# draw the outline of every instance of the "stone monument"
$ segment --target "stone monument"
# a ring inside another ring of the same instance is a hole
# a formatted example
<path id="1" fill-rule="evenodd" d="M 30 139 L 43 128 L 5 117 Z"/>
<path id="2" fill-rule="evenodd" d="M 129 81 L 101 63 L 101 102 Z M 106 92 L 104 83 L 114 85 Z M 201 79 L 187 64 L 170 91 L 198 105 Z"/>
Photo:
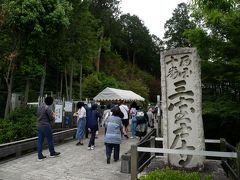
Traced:
<path id="1" fill-rule="evenodd" d="M 202 120 L 202 102 L 201 79 L 200 59 L 195 48 L 178 48 L 162 52 L 161 55 L 161 77 L 162 99 L 162 104 L 163 118 L 162 122 L 163 138 L 163 148 L 172 149 L 201 151 L 205 149 L 203 125 Z M 177 167 L 190 169 L 193 168 L 202 168 L 204 157 L 200 156 L 173 154 L 165 155 L 168 164 Z"/>

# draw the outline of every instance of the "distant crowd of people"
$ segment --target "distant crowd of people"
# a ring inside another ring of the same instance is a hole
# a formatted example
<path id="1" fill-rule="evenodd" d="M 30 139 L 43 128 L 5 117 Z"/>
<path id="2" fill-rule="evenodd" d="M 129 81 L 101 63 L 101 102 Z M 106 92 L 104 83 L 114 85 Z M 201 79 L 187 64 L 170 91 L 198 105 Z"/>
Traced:
<path id="1" fill-rule="evenodd" d="M 127 105 L 122 101 L 117 102 L 119 103 L 113 104 L 102 105 L 92 104 L 90 107 L 82 102 L 77 102 L 77 111 L 73 115 L 76 119 L 77 128 L 76 137 L 77 141 L 76 146 L 83 145 L 85 138 L 88 138 L 89 133 L 91 134 L 90 138 L 88 142 L 88 150 L 94 150 L 95 146 L 95 140 L 100 127 L 104 127 L 104 140 L 106 151 L 107 164 L 109 164 L 111 160 L 111 155 L 113 150 L 113 158 L 115 162 L 119 160 L 120 145 L 123 138 L 127 139 L 129 138 L 129 134 L 131 134 L 130 138 L 134 138 L 138 137 L 140 139 L 147 134 L 147 127 L 154 128 L 154 119 L 156 113 L 156 109 L 150 107 L 146 113 L 142 107 L 138 106 L 136 102 L 131 102 L 133 103 Z M 50 156 L 53 157 L 60 155 L 60 153 L 55 151 L 54 148 L 52 133 L 52 129 L 51 125 L 54 121 L 55 114 L 54 113 L 49 106 L 51 106 L 53 102 L 53 98 L 48 96 L 45 100 L 45 105 L 38 107 L 37 117 L 38 121 L 37 125 L 38 129 L 38 159 L 42 160 L 47 157 L 42 154 L 42 147 L 45 136 L 48 142 L 48 147 L 50 152 Z M 132 131 L 129 133 L 128 131 Z"/>

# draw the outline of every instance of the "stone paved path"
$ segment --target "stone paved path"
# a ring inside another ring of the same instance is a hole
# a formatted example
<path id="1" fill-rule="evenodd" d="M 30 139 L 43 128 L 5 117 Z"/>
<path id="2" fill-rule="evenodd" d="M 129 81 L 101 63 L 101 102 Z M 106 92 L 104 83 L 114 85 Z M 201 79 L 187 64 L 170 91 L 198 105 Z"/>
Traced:
<path id="1" fill-rule="evenodd" d="M 126 180 L 130 179 L 130 174 L 120 173 L 121 161 L 115 162 L 111 159 L 111 164 L 106 163 L 105 151 L 105 147 L 103 141 L 103 135 L 99 135 L 95 142 L 97 147 L 93 150 L 87 150 L 87 146 L 88 138 L 83 146 L 76 146 L 76 141 L 69 141 L 66 143 L 56 146 L 55 147 L 56 151 L 62 152 L 60 157 L 50 158 L 48 150 L 44 150 L 43 153 L 48 157 L 43 161 L 39 162 L 37 159 L 37 153 L 30 154 L 14 160 L 10 161 L 6 163 L 0 164 L 0 180 L 122 180 Z M 126 152 L 130 149 L 131 145 L 136 143 L 138 139 L 123 139 L 120 149 L 120 156 Z"/>

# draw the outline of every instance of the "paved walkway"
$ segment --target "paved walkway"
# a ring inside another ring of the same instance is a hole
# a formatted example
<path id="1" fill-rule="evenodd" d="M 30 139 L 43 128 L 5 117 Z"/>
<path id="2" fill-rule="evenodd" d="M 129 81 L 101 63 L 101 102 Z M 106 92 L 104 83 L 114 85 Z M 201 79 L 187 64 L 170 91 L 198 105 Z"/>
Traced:
<path id="1" fill-rule="evenodd" d="M 103 141 L 103 135 L 99 135 L 95 142 L 97 147 L 93 150 L 87 150 L 87 146 L 88 138 L 83 146 L 76 146 L 76 141 L 70 141 L 61 145 L 55 146 L 56 151 L 62 152 L 60 157 L 50 158 L 48 150 L 44 150 L 43 153 L 47 155 L 47 158 L 43 161 L 39 162 L 37 159 L 37 153 L 30 154 L 3 164 L 0 164 L 0 180 L 122 180 L 126 180 L 130 179 L 130 174 L 120 173 L 121 165 L 121 160 L 117 162 L 114 162 L 112 157 L 110 165 L 106 163 L 105 148 Z M 120 147 L 120 156 L 129 150 L 132 144 L 134 144 L 139 140 L 135 139 L 130 139 L 126 140 L 125 137 Z"/>

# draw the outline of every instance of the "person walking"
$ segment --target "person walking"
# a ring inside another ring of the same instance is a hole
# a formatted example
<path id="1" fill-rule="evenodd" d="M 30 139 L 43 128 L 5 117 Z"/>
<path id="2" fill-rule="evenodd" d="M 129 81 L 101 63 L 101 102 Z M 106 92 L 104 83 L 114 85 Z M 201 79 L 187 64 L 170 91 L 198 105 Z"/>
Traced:
<path id="1" fill-rule="evenodd" d="M 121 134 L 124 133 L 123 126 L 121 118 L 123 118 L 123 114 L 118 106 L 115 106 L 112 110 L 112 115 L 107 118 L 105 125 L 106 123 L 106 133 L 104 138 L 104 142 L 106 147 L 106 150 L 107 164 L 110 164 L 110 161 L 113 148 L 114 149 L 113 158 L 114 156 L 114 161 L 118 161 L 119 160 L 120 146 L 122 138 L 121 139 Z"/>
<path id="2" fill-rule="evenodd" d="M 107 108 L 108 109 L 104 110 L 102 120 L 102 126 L 104 127 L 105 131 L 106 134 L 106 121 L 108 118 L 108 117 L 112 115 L 111 108 L 111 104 L 109 104 L 108 103 Z"/>
<path id="3" fill-rule="evenodd" d="M 84 143 L 83 141 L 85 133 L 86 125 L 86 109 L 84 107 L 84 103 L 82 102 L 78 102 L 77 105 L 78 111 L 74 113 L 73 117 L 74 116 L 77 116 L 77 127 L 76 138 L 78 141 L 76 145 L 78 146 L 79 145 L 83 145 Z"/>
<path id="4" fill-rule="evenodd" d="M 98 111 L 97 110 L 97 104 L 93 104 L 91 108 L 88 112 L 87 117 L 87 128 L 89 128 L 91 132 L 91 135 L 88 146 L 88 150 L 94 150 L 95 144 L 96 131 L 98 130 L 98 118 L 102 118 L 101 117 Z"/>
<path id="5" fill-rule="evenodd" d="M 124 116 L 123 115 L 122 122 L 125 134 L 124 132 L 124 136 L 128 139 L 129 138 L 127 134 L 128 132 L 129 118 L 129 109 L 127 105 L 125 105 L 122 101 L 122 103 L 119 107 Z"/>
<path id="6" fill-rule="evenodd" d="M 129 138 L 135 138 L 136 136 L 136 130 L 137 122 L 136 117 L 137 109 L 136 111 L 137 104 L 138 103 L 134 102 L 131 104 L 130 111 L 130 115 L 131 121 L 130 119 L 131 123 L 131 132 L 132 136 Z"/>
<path id="7" fill-rule="evenodd" d="M 136 117 L 137 123 L 136 132 L 136 136 L 138 136 L 140 140 L 143 139 L 141 138 L 147 134 L 148 122 L 148 116 L 146 112 L 140 107 L 135 108 L 137 109 Z"/>
<path id="8" fill-rule="evenodd" d="M 151 108 L 149 108 L 147 113 L 148 119 L 148 123 L 150 128 L 154 128 L 154 121 L 153 112 L 152 114 L 153 109 Z"/>
<path id="9" fill-rule="evenodd" d="M 52 129 L 51 125 L 54 123 L 55 119 L 55 114 L 50 107 L 53 103 L 53 98 L 49 96 L 47 97 L 46 97 L 44 101 L 46 103 L 41 106 L 38 107 L 37 114 L 37 122 L 38 140 L 37 146 L 38 154 L 38 160 L 40 161 L 46 158 L 46 156 L 42 154 L 43 144 L 45 137 L 47 138 L 49 153 L 50 151 L 50 157 L 55 157 L 60 155 L 60 152 L 56 152 L 54 148 L 54 144 L 53 140 Z"/>

